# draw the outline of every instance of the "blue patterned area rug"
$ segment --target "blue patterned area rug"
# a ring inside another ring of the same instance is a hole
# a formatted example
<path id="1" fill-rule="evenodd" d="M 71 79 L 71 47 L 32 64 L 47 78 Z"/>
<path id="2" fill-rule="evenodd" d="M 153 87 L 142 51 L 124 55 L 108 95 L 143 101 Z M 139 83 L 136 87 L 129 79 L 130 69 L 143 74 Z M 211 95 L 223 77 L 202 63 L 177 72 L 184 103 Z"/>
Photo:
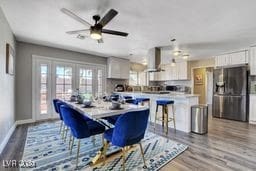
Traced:
<path id="1" fill-rule="evenodd" d="M 44 123 L 34 126 L 30 126 L 28 129 L 27 137 L 22 160 L 30 160 L 36 163 L 36 167 L 32 169 L 27 168 L 22 170 L 47 171 L 70 171 L 75 170 L 76 156 L 76 142 L 75 140 L 72 156 L 68 149 L 68 145 L 69 135 L 66 142 L 64 142 L 59 133 L 60 122 L 51 122 L 49 123 Z M 147 169 L 143 169 L 143 161 L 138 147 L 132 148 L 126 157 L 126 169 L 129 170 L 139 171 L 144 170 L 153 171 L 158 170 L 188 148 L 187 146 L 149 132 L 147 132 L 143 141 L 142 144 L 146 159 Z M 122 170 L 122 159 L 120 155 L 115 155 L 106 161 L 104 166 L 100 165 L 94 168 L 89 166 L 90 159 L 93 158 L 102 146 L 101 135 L 98 135 L 94 144 L 91 138 L 81 140 L 79 162 L 78 170 L 93 170 L 98 171 L 115 170 L 117 171 Z M 118 147 L 110 146 L 107 154 L 116 153 L 119 149 Z"/>

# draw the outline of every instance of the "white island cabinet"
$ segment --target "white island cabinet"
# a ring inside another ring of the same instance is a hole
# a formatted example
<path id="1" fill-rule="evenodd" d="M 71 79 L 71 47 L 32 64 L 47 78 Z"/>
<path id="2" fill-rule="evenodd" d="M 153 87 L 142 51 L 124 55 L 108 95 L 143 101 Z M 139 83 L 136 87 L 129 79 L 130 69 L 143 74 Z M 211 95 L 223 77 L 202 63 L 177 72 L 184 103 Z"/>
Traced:
<path id="1" fill-rule="evenodd" d="M 249 119 L 249 123 L 252 124 L 256 124 L 256 104 L 255 106 L 256 102 L 256 94 L 250 94 L 250 104 Z"/>
<path id="2" fill-rule="evenodd" d="M 173 100 L 174 102 L 175 113 L 176 123 L 176 129 L 185 132 L 191 132 L 191 106 L 199 104 L 198 99 L 199 95 L 187 94 L 175 94 L 177 95 L 171 94 L 152 94 L 137 92 L 114 92 L 117 94 L 133 96 L 134 98 L 139 97 L 145 97 L 150 98 L 150 114 L 151 122 L 153 122 L 154 124 L 156 109 L 156 100 L 161 99 Z M 168 110 L 169 112 L 169 116 L 173 116 L 171 114 L 171 106 Z M 168 126 L 172 128 L 173 128 L 173 125 L 171 121 Z M 160 107 L 159 106 L 158 112 L 162 111 Z M 156 123 L 161 124 L 160 120 Z"/>
<path id="3" fill-rule="evenodd" d="M 249 61 L 250 70 L 250 74 L 255 76 L 256 74 L 256 47 L 251 47 L 250 50 L 250 61 L 249 59 L 250 63 Z"/>

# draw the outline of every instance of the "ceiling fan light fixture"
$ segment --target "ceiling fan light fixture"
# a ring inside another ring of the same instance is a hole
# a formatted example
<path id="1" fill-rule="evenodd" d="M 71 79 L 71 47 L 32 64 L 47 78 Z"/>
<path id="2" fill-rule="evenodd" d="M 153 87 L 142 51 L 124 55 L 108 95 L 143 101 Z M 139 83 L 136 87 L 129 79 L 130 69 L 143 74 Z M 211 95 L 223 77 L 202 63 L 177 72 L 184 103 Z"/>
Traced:
<path id="1" fill-rule="evenodd" d="M 102 38 L 102 35 L 100 33 L 96 33 L 92 32 L 90 35 L 92 39 L 98 40 Z"/>
<path id="2" fill-rule="evenodd" d="M 98 40 L 102 38 L 102 34 L 100 29 L 95 29 L 93 26 L 91 29 L 90 35 L 92 39 Z"/>
<path id="3" fill-rule="evenodd" d="M 177 50 L 179 51 L 174 51 L 173 54 L 175 56 L 179 56 L 181 53 L 181 51 Z"/>

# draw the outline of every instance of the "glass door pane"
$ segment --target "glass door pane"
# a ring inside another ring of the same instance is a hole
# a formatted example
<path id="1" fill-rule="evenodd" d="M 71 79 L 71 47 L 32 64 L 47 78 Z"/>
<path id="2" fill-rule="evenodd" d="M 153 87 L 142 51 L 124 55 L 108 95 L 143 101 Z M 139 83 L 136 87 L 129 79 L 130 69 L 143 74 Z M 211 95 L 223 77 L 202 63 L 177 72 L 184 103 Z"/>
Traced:
<path id="1" fill-rule="evenodd" d="M 105 92 L 105 78 L 104 74 L 103 69 L 97 69 L 97 84 L 96 82 L 97 86 L 97 93 L 99 96 L 103 96 Z"/>
<path id="2" fill-rule="evenodd" d="M 33 100 L 33 117 L 35 120 L 39 120 L 51 118 L 52 114 L 52 110 L 51 91 L 51 64 L 49 61 L 38 59 L 34 59 L 33 57 L 33 79 L 32 77 L 33 82 L 33 86 L 32 90 L 33 90 L 32 94 Z"/>
<path id="3" fill-rule="evenodd" d="M 68 100 L 70 97 L 72 93 L 72 80 L 73 72 L 72 74 L 73 68 L 70 66 L 60 65 L 56 65 L 55 72 L 56 79 L 55 82 L 55 88 L 56 98 L 63 99 L 64 99 Z"/>
<path id="4" fill-rule="evenodd" d="M 40 64 L 40 79 L 41 77 L 40 82 L 40 112 L 41 116 L 42 114 L 46 114 L 50 113 L 47 111 L 49 110 L 48 107 L 48 102 L 49 104 L 48 98 L 49 94 L 48 96 L 48 65 L 46 64 Z"/>
<path id="5" fill-rule="evenodd" d="M 90 98 L 93 94 L 93 69 L 86 68 L 82 67 L 84 68 L 79 68 L 79 89 L 80 93 L 84 95 L 85 97 L 86 98 Z"/>

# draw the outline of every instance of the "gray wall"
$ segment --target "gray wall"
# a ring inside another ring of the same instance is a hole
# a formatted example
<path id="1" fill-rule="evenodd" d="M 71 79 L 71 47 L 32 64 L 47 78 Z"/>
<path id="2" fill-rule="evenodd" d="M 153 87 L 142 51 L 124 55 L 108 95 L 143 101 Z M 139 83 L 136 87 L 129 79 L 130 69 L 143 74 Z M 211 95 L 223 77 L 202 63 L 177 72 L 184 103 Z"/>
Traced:
<path id="1" fill-rule="evenodd" d="M 54 48 L 43 46 L 32 44 L 21 42 L 17 42 L 17 47 L 16 78 L 16 87 L 15 85 L 16 91 L 16 120 L 32 119 L 32 55 L 37 55 L 56 58 L 66 59 L 85 62 L 98 64 L 102 64 L 107 65 L 107 58 L 86 54 Z"/>
<path id="2" fill-rule="evenodd" d="M 15 50 L 15 39 L 7 21 L 2 11 L 1 6 L 0 8 L 0 153 L 5 145 L 3 141 L 11 127 L 12 127 L 15 121 L 15 104 L 14 106 L 15 101 L 14 88 L 15 80 L 15 76 L 13 76 L 6 74 L 6 43 L 9 43 Z"/>

